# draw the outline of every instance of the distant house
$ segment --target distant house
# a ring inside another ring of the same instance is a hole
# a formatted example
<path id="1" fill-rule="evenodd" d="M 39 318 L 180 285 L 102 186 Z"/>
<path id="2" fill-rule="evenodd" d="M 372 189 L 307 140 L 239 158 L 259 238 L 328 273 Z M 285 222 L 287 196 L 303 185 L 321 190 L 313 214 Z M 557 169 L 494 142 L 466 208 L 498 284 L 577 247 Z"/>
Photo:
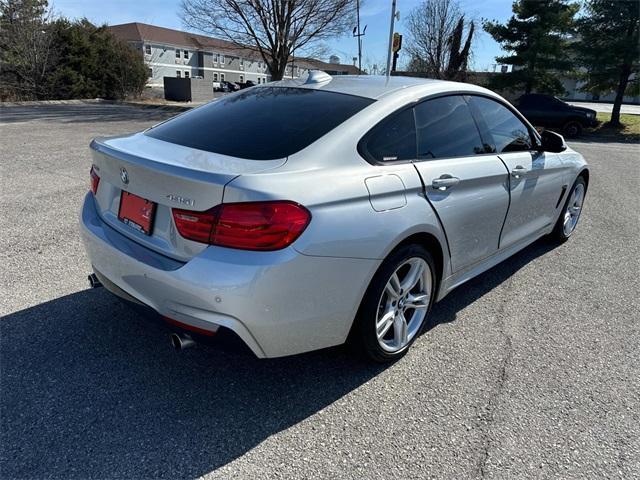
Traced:
<path id="1" fill-rule="evenodd" d="M 163 77 L 200 77 L 215 82 L 222 81 L 239 82 L 243 83 L 250 80 L 257 84 L 271 81 L 271 75 L 267 66 L 257 51 L 249 47 L 240 47 L 228 41 L 206 36 L 135 22 L 110 26 L 110 31 L 117 37 L 127 42 L 140 51 L 148 68 L 149 76 L 148 84 L 152 86 L 163 86 Z M 292 59 L 285 73 L 285 78 L 292 78 L 301 76 L 311 69 L 323 70 L 332 75 L 359 74 L 357 66 L 337 63 L 328 63 L 305 57 Z"/>

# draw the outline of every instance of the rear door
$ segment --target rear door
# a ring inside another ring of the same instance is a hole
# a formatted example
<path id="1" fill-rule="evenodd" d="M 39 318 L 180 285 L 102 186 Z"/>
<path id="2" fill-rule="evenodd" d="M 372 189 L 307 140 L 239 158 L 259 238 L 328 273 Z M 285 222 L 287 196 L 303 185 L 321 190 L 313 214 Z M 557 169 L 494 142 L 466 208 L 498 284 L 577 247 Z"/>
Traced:
<path id="1" fill-rule="evenodd" d="M 509 206 L 508 176 L 504 165 L 497 155 L 488 153 L 465 98 L 460 95 L 451 95 L 426 100 L 415 106 L 415 114 L 417 137 L 417 159 L 415 166 L 423 180 L 427 198 L 441 219 L 447 238 L 451 254 L 453 271 L 462 270 L 493 254 L 498 250 L 500 233 Z"/>
<path id="2" fill-rule="evenodd" d="M 500 247 L 505 248 L 517 242 L 534 236 L 554 221 L 557 207 L 564 187 L 563 183 L 564 169 L 558 154 L 537 151 L 530 129 L 511 109 L 496 100 L 480 96 L 469 96 L 468 101 L 477 119 L 485 139 L 491 143 L 491 149 L 495 150 L 508 169 L 509 177 L 510 206 L 501 236 Z"/>

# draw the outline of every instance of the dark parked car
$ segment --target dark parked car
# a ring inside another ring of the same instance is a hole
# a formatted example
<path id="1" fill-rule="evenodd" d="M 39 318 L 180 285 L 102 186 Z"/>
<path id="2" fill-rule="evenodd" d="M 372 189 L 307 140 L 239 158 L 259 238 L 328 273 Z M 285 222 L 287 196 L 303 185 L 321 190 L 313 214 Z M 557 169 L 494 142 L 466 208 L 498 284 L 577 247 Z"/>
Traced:
<path id="1" fill-rule="evenodd" d="M 225 92 L 226 91 L 232 92 L 240 90 L 240 87 L 235 83 L 227 81 L 223 81 L 221 82 L 226 88 Z"/>
<path id="2" fill-rule="evenodd" d="M 599 123 L 596 118 L 596 111 L 589 109 L 570 105 L 554 96 L 541 94 L 525 94 L 518 99 L 515 104 L 520 111 L 533 125 L 558 130 L 568 137 L 574 137 L 580 135 L 583 128 L 594 127 Z"/>

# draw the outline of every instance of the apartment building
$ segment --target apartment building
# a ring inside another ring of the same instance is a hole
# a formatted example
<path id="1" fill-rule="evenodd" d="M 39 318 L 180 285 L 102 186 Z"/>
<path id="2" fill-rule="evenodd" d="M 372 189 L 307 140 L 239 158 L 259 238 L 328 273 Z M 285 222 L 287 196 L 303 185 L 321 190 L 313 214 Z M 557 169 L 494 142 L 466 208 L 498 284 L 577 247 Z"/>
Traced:
<path id="1" fill-rule="evenodd" d="M 127 42 L 142 53 L 149 72 L 149 86 L 163 86 L 163 77 L 199 77 L 215 82 L 221 81 L 240 82 L 252 81 L 256 84 L 270 82 L 271 76 L 267 66 L 257 51 L 250 48 L 242 48 L 226 40 L 136 22 L 110 26 L 110 31 L 117 37 Z M 359 70 L 355 66 L 336 63 L 328 63 L 313 59 L 304 58 L 296 59 L 285 71 L 285 77 L 298 77 L 303 75 L 310 69 L 320 69 L 334 75 L 347 74 L 358 74 Z"/>

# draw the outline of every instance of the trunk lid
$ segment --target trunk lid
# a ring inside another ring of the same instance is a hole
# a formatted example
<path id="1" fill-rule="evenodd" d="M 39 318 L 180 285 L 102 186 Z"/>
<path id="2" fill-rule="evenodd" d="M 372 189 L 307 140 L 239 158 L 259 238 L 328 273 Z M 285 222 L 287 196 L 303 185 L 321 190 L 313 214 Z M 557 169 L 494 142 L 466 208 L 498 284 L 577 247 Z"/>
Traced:
<path id="1" fill-rule="evenodd" d="M 142 133 L 101 139 L 95 139 L 91 144 L 92 160 L 100 179 L 96 199 L 97 206 L 102 219 L 114 229 L 145 246 L 177 260 L 187 261 L 208 246 L 182 238 L 175 229 L 171 208 L 205 211 L 223 202 L 225 185 L 238 176 L 244 174 L 252 174 L 276 168 L 284 164 L 287 159 L 265 160 L 247 160 L 185 147 L 153 138 Z M 151 233 L 147 235 L 124 223 L 118 217 L 122 190 L 156 203 Z"/>

